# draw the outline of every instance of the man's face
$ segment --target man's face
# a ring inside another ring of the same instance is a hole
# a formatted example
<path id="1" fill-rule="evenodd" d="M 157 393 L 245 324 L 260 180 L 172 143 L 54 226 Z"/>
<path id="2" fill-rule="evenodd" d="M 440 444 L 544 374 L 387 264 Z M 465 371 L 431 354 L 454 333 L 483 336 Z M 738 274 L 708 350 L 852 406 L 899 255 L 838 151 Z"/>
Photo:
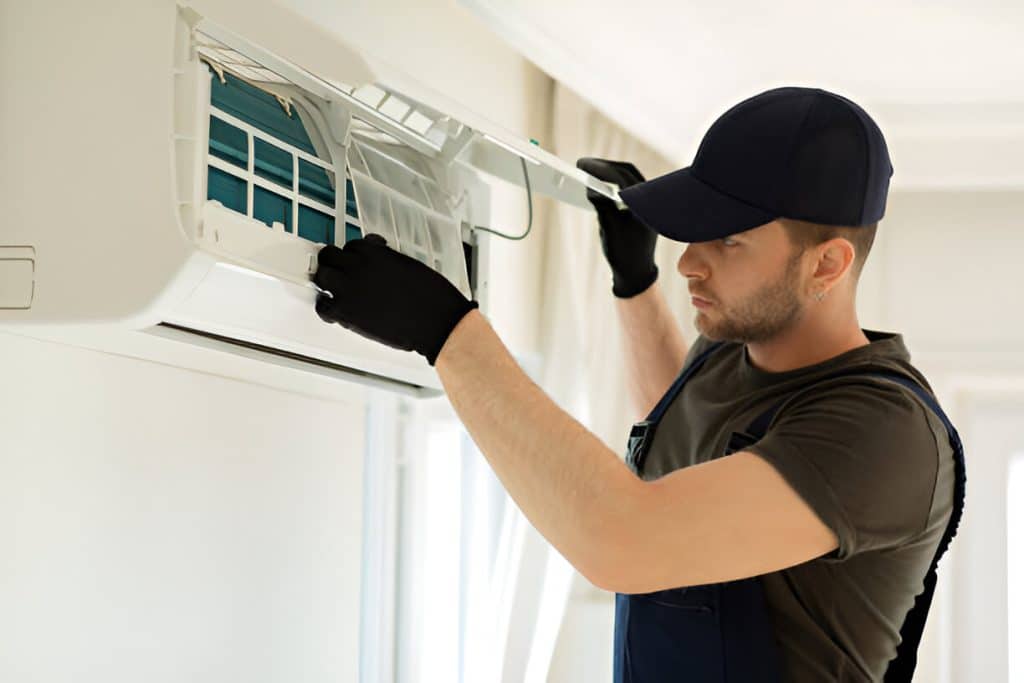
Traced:
<path id="1" fill-rule="evenodd" d="M 750 343 L 766 342 L 792 327 L 803 315 L 805 305 L 800 296 L 802 280 L 800 256 L 780 223 L 773 221 L 756 228 L 717 240 L 688 245 L 678 263 L 678 270 L 688 281 L 689 291 L 693 297 L 709 301 L 710 305 L 699 305 L 695 325 L 699 332 L 710 339 Z"/>

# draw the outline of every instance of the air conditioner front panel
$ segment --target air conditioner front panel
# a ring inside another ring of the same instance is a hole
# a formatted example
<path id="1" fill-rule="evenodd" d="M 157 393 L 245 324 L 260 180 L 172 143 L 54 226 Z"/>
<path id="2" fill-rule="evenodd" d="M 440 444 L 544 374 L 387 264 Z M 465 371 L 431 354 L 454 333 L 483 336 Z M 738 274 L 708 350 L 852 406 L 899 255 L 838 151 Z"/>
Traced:
<path id="1" fill-rule="evenodd" d="M 219 263 L 212 267 L 200 285 L 179 304 L 164 311 L 162 322 L 231 339 L 248 342 L 270 349 L 277 349 L 312 359 L 320 359 L 334 365 L 348 367 L 380 377 L 400 378 L 405 384 L 439 390 L 441 385 L 434 369 L 418 354 L 395 349 L 364 338 L 335 324 L 328 325 L 315 314 L 316 292 L 311 288 L 229 264 Z"/>

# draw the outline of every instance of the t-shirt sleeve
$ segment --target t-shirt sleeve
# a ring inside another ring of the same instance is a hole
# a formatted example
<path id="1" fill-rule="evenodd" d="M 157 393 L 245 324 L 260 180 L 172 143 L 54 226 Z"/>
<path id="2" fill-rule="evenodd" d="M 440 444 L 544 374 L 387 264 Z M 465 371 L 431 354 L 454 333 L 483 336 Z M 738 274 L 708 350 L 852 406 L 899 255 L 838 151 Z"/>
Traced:
<path id="1" fill-rule="evenodd" d="M 830 558 L 843 560 L 865 551 L 899 546 L 923 531 L 927 525 L 938 473 L 939 451 L 935 435 L 920 402 L 894 383 L 881 380 L 837 385 L 804 392 L 784 405 L 763 438 L 747 448 L 769 462 L 838 537 L 839 548 Z"/>

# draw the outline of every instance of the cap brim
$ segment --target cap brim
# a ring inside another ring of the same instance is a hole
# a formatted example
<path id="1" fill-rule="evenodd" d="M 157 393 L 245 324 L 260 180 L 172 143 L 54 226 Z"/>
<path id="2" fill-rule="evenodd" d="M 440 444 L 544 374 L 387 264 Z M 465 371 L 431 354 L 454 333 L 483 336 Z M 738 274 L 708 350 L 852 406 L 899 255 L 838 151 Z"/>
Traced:
<path id="1" fill-rule="evenodd" d="M 635 216 L 653 230 L 669 239 L 688 243 L 708 241 L 745 231 L 772 221 L 779 216 L 726 195 L 700 180 L 687 167 L 621 190 L 618 195 Z"/>

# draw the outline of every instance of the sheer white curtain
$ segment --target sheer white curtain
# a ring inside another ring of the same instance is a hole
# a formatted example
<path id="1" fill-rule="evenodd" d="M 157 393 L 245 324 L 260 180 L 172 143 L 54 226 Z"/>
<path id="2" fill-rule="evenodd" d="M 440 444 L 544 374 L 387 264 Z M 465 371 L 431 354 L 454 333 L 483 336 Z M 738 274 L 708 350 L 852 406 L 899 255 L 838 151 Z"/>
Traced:
<path id="1" fill-rule="evenodd" d="M 542 295 L 541 335 L 542 380 L 545 390 L 618 453 L 625 444 L 628 429 L 637 416 L 631 414 L 626 397 L 621 353 L 622 343 L 611 290 L 611 272 L 602 253 L 595 212 L 560 206 L 546 222 L 545 261 Z M 628 134 L 564 86 L 555 87 L 552 132 L 556 155 L 571 161 L 583 155 L 631 161 L 649 179 L 677 167 Z M 694 338 L 691 315 L 685 283 L 675 270 L 683 245 L 661 238 L 656 251 L 660 283 L 679 318 L 688 340 Z"/>
<path id="2" fill-rule="evenodd" d="M 622 358 L 622 336 L 618 327 L 611 290 L 611 271 L 603 256 L 595 213 L 561 206 L 547 225 L 541 331 L 541 356 L 545 359 L 542 374 L 544 387 L 561 405 L 579 412 L 573 414 L 618 453 L 635 418 L 629 411 Z M 631 162 L 649 179 L 677 167 L 604 117 L 576 94 L 560 85 L 555 89 L 552 133 L 557 156 L 570 161 L 582 157 L 600 157 Z M 692 338 L 686 287 L 675 267 L 683 245 L 660 238 L 655 255 L 659 271 L 658 280 L 688 334 Z"/>
<path id="3" fill-rule="evenodd" d="M 558 403 L 602 439 L 615 452 L 622 454 L 630 425 L 643 416 L 633 414 L 628 402 L 622 359 L 622 340 L 611 290 L 611 271 L 603 256 L 595 213 L 562 206 L 548 213 L 544 226 L 544 260 L 540 330 L 541 385 Z M 525 678 L 528 682 L 610 680 L 612 596 L 594 588 L 550 549 L 538 612 L 537 629 Z M 567 160 L 590 156 L 630 161 L 649 179 L 678 167 L 627 133 L 563 85 L 555 85 L 553 101 L 552 140 L 555 154 Z M 660 283 L 672 308 L 676 312 L 688 341 L 696 337 L 692 324 L 693 315 L 683 278 L 675 270 L 683 245 L 660 238 L 656 252 Z"/>

